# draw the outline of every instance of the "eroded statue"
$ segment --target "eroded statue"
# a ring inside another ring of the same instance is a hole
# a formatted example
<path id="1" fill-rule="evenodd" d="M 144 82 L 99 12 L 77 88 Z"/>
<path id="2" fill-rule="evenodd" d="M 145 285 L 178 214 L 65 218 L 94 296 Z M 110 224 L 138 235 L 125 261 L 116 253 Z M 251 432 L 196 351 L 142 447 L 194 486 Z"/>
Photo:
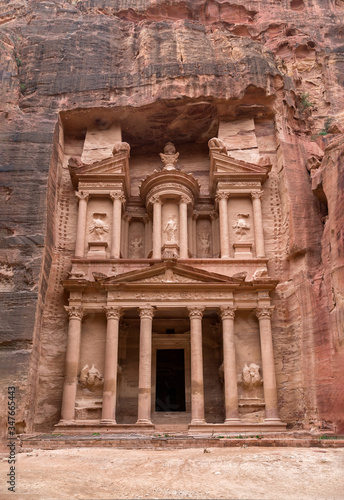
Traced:
<path id="1" fill-rule="evenodd" d="M 208 257 L 210 253 L 210 237 L 209 233 L 200 233 L 199 236 L 199 247 L 200 253 L 202 257 Z"/>
<path id="2" fill-rule="evenodd" d="M 242 378 L 243 386 L 246 391 L 250 391 L 262 385 L 263 381 L 260 374 L 260 366 L 252 362 L 249 366 L 245 361 L 244 369 L 243 367 L 242 374 Z"/>
<path id="3" fill-rule="evenodd" d="M 178 160 L 179 156 L 179 153 L 177 152 L 175 147 L 173 143 L 169 142 L 165 145 L 164 149 L 164 153 L 160 153 L 160 157 L 162 162 L 164 165 L 163 170 L 176 170 L 176 164 Z"/>
<path id="4" fill-rule="evenodd" d="M 166 233 L 167 242 L 174 243 L 176 242 L 177 225 L 176 218 L 175 216 L 170 216 L 163 230 L 164 233 Z"/>
<path id="5" fill-rule="evenodd" d="M 97 368 L 96 369 L 93 363 L 90 369 L 87 363 L 83 368 L 80 373 L 79 379 L 79 383 L 85 388 L 91 391 L 95 391 L 98 387 L 102 386 L 104 381 L 103 377 Z"/>
<path id="6" fill-rule="evenodd" d="M 130 250 L 131 256 L 135 258 L 139 258 L 141 256 L 143 247 L 143 243 L 142 238 L 136 238 L 130 242 Z"/>
<path id="7" fill-rule="evenodd" d="M 249 214 L 240 213 L 237 220 L 232 226 L 233 230 L 239 237 L 240 240 L 242 236 L 245 236 L 250 229 L 250 225 L 246 220 L 249 216 Z"/>
<path id="8" fill-rule="evenodd" d="M 94 213 L 93 216 L 93 220 L 91 225 L 89 228 L 89 233 L 94 235 L 95 240 L 98 241 L 103 241 L 104 234 L 109 232 L 109 226 L 105 224 L 104 220 L 102 220 L 106 217 L 106 213 Z"/>

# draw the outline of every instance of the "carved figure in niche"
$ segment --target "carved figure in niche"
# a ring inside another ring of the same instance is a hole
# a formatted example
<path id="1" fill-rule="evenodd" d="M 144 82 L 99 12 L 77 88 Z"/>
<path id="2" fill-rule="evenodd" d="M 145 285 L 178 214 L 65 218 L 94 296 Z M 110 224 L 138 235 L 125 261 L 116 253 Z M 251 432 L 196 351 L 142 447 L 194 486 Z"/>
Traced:
<path id="1" fill-rule="evenodd" d="M 165 145 L 164 152 L 165 153 L 160 153 L 160 157 L 162 162 L 164 165 L 163 170 L 176 170 L 176 166 L 175 166 L 178 160 L 179 155 L 180 154 L 176 152 L 176 149 L 173 143 L 169 142 Z"/>
<path id="2" fill-rule="evenodd" d="M 201 256 L 208 257 L 210 253 L 210 240 L 209 242 L 210 237 L 209 233 L 200 233 L 199 236 L 199 247 Z"/>
<path id="3" fill-rule="evenodd" d="M 132 257 L 135 258 L 139 258 L 141 255 L 141 251 L 143 247 L 143 245 L 142 238 L 135 238 L 130 244 L 130 252 Z"/>
<path id="4" fill-rule="evenodd" d="M 246 391 L 250 391 L 262 385 L 263 381 L 260 374 L 260 366 L 254 363 L 252 363 L 248 366 L 246 362 L 245 363 L 242 373 L 242 378 L 243 386 Z"/>
<path id="5" fill-rule="evenodd" d="M 238 220 L 232 226 L 232 228 L 236 231 L 234 231 L 239 237 L 240 240 L 242 236 L 245 236 L 250 229 L 250 225 L 246 220 L 249 216 L 249 214 L 245 214 L 241 213 L 242 214 L 238 214 Z"/>
<path id="6" fill-rule="evenodd" d="M 93 233 L 96 241 L 103 241 L 104 234 L 109 232 L 109 226 L 105 224 L 104 220 L 107 214 L 105 213 L 94 213 L 93 216 L 93 220 L 91 225 L 89 228 L 90 235 L 91 234 Z"/>
<path id="7" fill-rule="evenodd" d="M 103 386 L 103 377 L 99 371 L 95 367 L 93 363 L 90 369 L 87 363 L 80 373 L 79 379 L 79 383 L 85 388 L 91 391 L 95 391 L 97 387 Z"/>
<path id="8" fill-rule="evenodd" d="M 165 226 L 163 231 L 166 233 L 167 238 L 167 242 L 175 243 L 176 241 L 177 226 L 176 217 L 171 215 Z"/>

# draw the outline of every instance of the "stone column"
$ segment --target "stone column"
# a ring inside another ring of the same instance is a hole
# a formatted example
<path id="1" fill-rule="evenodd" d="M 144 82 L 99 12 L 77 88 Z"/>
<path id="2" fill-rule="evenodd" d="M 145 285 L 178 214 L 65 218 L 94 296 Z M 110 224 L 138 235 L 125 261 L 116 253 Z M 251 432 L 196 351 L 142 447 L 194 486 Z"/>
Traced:
<path id="1" fill-rule="evenodd" d="M 161 227 L 162 221 L 161 212 L 162 214 L 161 205 L 161 201 L 159 197 L 154 197 L 152 201 L 153 205 L 153 259 L 161 259 L 161 248 L 162 244 L 161 237 Z"/>
<path id="2" fill-rule="evenodd" d="M 84 258 L 85 241 L 86 231 L 87 209 L 87 204 L 89 196 L 89 193 L 83 192 L 74 192 L 79 201 L 78 211 L 77 228 L 76 234 L 75 257 Z"/>
<path id="3" fill-rule="evenodd" d="M 151 424 L 151 381 L 152 359 L 152 322 L 154 311 L 153 307 L 149 306 L 139 307 L 140 315 L 140 329 L 139 374 L 139 384 L 138 407 L 138 417 L 137 424 Z"/>
<path id="4" fill-rule="evenodd" d="M 121 307 L 104 307 L 106 312 L 107 322 L 106 344 L 105 351 L 104 381 L 103 392 L 102 415 L 101 424 L 116 424 L 116 407 L 117 385 L 118 359 L 119 322 L 121 314 Z"/>
<path id="5" fill-rule="evenodd" d="M 125 213 L 123 217 L 124 224 L 123 237 L 123 257 L 125 258 L 129 258 L 129 225 L 132 217 L 127 214 L 129 213 Z"/>
<path id="6" fill-rule="evenodd" d="M 188 259 L 188 232 L 187 209 L 187 204 L 189 200 L 182 196 L 179 205 L 179 239 L 180 255 L 180 259 Z"/>
<path id="7" fill-rule="evenodd" d="M 147 258 L 149 254 L 150 250 L 150 236 L 149 231 L 150 233 L 150 227 L 149 222 L 150 220 L 148 214 L 145 214 L 143 218 L 144 225 L 145 229 L 144 251 L 144 257 Z"/>
<path id="8" fill-rule="evenodd" d="M 190 250 L 192 257 L 194 257 L 193 240 L 192 236 L 193 232 L 192 223 L 192 216 L 189 216 L 188 219 L 188 249 Z"/>
<path id="9" fill-rule="evenodd" d="M 195 211 L 193 211 L 192 218 L 192 231 L 193 249 L 193 253 L 196 258 L 198 256 L 197 251 L 197 225 L 198 213 Z"/>
<path id="10" fill-rule="evenodd" d="M 251 193 L 253 205 L 253 211 L 254 227 L 255 235 L 256 257 L 265 257 L 264 238 L 263 227 L 262 212 L 261 203 L 261 199 L 263 192 L 261 191 L 252 191 Z"/>
<path id="11" fill-rule="evenodd" d="M 212 257 L 216 257 L 218 250 L 217 242 L 218 238 L 217 233 L 217 221 L 218 215 L 214 212 L 213 211 L 210 215 L 211 222 L 212 240 Z"/>
<path id="12" fill-rule="evenodd" d="M 228 193 L 220 192 L 216 195 L 216 199 L 219 203 L 219 209 L 220 231 L 220 238 L 221 258 L 230 258 L 229 245 L 229 237 L 228 214 L 228 207 L 227 205 Z"/>
<path id="13" fill-rule="evenodd" d="M 275 370 L 273 347 L 271 327 L 271 315 L 274 307 L 261 307 L 256 309 L 256 314 L 259 320 L 260 336 L 262 362 L 263 378 L 263 384 L 265 404 L 265 420 L 279 420 L 278 413 L 278 409 L 277 388 Z"/>
<path id="14" fill-rule="evenodd" d="M 202 307 L 188 307 L 190 317 L 191 353 L 191 408 L 192 418 L 191 423 L 192 425 L 205 424 L 204 405 L 203 369 L 202 340 L 202 319 L 204 308 Z"/>
<path id="15" fill-rule="evenodd" d="M 224 374 L 225 398 L 225 410 L 226 416 L 225 423 L 240 423 L 238 409 L 238 396 L 237 381 L 236 358 L 235 346 L 234 327 L 235 308 L 230 306 L 221 306 L 220 311 L 222 320 L 223 340 L 223 352 Z"/>
<path id="16" fill-rule="evenodd" d="M 62 401 L 61 414 L 61 421 L 68 422 L 75 420 L 75 405 L 77 386 L 77 378 L 79 361 L 79 357 L 81 337 L 81 328 L 83 313 L 83 308 L 79 306 L 68 306 L 64 308 L 68 312 L 69 318 L 69 324 L 67 344 L 65 370 L 65 376 Z"/>
<path id="17" fill-rule="evenodd" d="M 109 194 L 113 202 L 113 213 L 112 224 L 111 247 L 110 258 L 115 259 L 119 259 L 120 257 L 121 240 L 121 236 L 122 204 L 125 199 L 122 192 L 113 192 Z"/>

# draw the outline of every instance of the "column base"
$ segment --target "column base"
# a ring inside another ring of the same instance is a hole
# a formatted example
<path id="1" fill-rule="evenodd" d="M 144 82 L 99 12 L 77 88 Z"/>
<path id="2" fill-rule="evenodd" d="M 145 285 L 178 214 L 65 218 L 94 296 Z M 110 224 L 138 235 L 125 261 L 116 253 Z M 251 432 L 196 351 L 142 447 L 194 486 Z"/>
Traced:
<path id="1" fill-rule="evenodd" d="M 206 425 L 206 423 L 205 419 L 192 419 L 190 424 L 188 425 Z"/>
<path id="2" fill-rule="evenodd" d="M 115 425 L 117 424 L 116 420 L 112 419 L 101 419 L 100 421 L 100 425 Z"/>
<path id="3" fill-rule="evenodd" d="M 240 419 L 237 416 L 236 418 L 232 417 L 234 418 L 228 418 L 228 419 L 226 418 L 224 422 L 225 425 L 240 425 L 242 423 Z"/>
<path id="4" fill-rule="evenodd" d="M 150 419 L 138 419 L 136 423 L 136 425 L 143 425 L 141 424 L 148 425 L 153 425 Z"/>

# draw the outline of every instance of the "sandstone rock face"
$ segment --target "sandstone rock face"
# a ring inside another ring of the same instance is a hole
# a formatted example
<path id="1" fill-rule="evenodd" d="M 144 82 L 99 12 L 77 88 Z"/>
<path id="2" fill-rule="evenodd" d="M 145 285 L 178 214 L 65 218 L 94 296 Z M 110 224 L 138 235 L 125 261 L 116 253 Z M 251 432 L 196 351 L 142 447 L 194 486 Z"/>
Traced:
<path id="1" fill-rule="evenodd" d="M 130 144 L 137 177 L 132 178 L 133 196 L 144 170 L 155 166 L 134 153 L 145 147 L 153 159 L 150 143 L 161 144 L 171 139 L 187 151 L 200 155 L 200 163 L 189 164 L 199 176 L 204 195 L 202 156 L 207 139 L 217 136 L 227 142 L 234 158 L 250 162 L 269 155 L 272 167 L 267 186 L 269 205 L 264 205 L 266 250 L 270 260 L 270 276 L 280 281 L 274 293 L 273 335 L 281 417 L 292 428 L 331 430 L 343 434 L 344 316 L 343 276 L 344 262 L 344 185 L 343 20 L 344 4 L 341 0 L 231 0 L 153 0 L 15 1 L 0 2 L 0 31 L 1 96 L 0 107 L 2 180 L 0 190 L 1 218 L 0 289 L 2 298 L 1 377 L 4 386 L 17 386 L 17 431 L 50 428 L 57 420 L 65 350 L 66 334 L 52 338 L 56 322 L 66 325 L 63 290 L 59 281 L 65 278 L 74 243 L 73 236 L 66 231 L 69 211 L 76 218 L 75 206 L 70 205 L 72 187 L 64 172 L 67 157 L 93 154 L 95 147 L 91 137 L 85 150 L 86 129 L 109 130 L 109 125 L 119 119 L 124 123 L 123 139 Z"/>

